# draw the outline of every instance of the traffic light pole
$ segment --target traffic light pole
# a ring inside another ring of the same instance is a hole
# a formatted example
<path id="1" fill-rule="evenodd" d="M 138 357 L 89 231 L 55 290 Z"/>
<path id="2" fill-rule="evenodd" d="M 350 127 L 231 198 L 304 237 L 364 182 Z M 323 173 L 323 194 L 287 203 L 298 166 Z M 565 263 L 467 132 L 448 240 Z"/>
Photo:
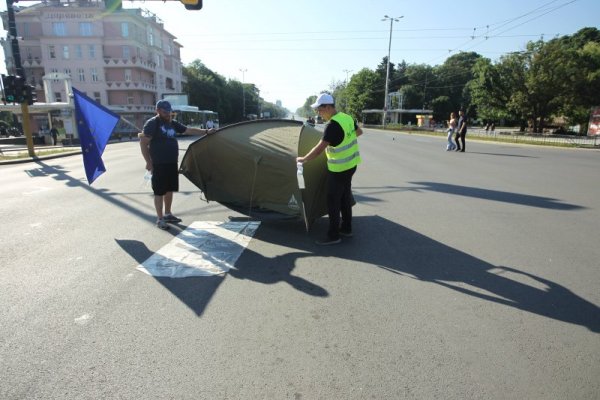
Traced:
<path id="1" fill-rule="evenodd" d="M 13 5 L 14 0 L 6 0 L 9 34 L 11 40 L 11 44 L 13 56 L 13 61 L 15 68 L 15 72 L 17 76 L 21 76 L 25 81 L 25 74 L 22 66 L 18 41 L 15 16 Z M 35 157 L 34 145 L 29 120 L 29 112 L 27 100 L 22 100 L 21 102 L 22 118 L 23 132 L 26 138 L 26 141 L 29 157 Z"/>

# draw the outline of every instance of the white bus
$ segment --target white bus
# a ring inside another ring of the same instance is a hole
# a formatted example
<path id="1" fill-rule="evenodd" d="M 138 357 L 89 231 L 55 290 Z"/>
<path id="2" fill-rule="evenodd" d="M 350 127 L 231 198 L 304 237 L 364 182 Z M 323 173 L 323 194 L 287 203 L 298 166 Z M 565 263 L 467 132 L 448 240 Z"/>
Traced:
<path id="1" fill-rule="evenodd" d="M 183 105 L 172 105 L 174 119 L 187 126 L 192 127 L 196 127 L 206 129 L 208 121 L 212 121 L 213 127 L 217 129 L 219 128 L 219 120 L 218 113 L 210 110 L 199 110 L 197 106 Z"/>

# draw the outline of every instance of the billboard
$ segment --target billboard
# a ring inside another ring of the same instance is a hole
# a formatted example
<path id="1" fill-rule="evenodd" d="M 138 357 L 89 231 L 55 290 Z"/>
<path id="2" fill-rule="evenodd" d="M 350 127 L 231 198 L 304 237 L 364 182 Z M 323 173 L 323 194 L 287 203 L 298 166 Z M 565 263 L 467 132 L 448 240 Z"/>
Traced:
<path id="1" fill-rule="evenodd" d="M 593 107 L 591 110 L 589 123 L 588 126 L 588 136 L 593 136 L 600 135 L 600 107 Z"/>

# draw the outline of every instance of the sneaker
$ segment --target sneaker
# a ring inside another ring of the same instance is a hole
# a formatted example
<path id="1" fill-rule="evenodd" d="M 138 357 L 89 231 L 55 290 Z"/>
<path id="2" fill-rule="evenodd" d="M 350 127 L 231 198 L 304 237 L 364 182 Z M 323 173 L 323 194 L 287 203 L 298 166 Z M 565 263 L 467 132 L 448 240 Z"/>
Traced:
<path id="1" fill-rule="evenodd" d="M 332 245 L 336 244 L 341 243 L 341 238 L 334 239 L 326 238 L 323 240 L 317 240 L 315 243 L 322 246 Z"/>
<path id="2" fill-rule="evenodd" d="M 351 230 L 344 230 L 340 229 L 339 234 L 344 237 L 353 237 L 353 234 Z"/>
<path id="3" fill-rule="evenodd" d="M 177 223 L 182 221 L 183 220 L 177 217 L 172 214 L 166 214 L 163 218 L 164 221 L 170 223 Z"/>
<path id="4" fill-rule="evenodd" d="M 169 229 L 169 225 L 165 222 L 164 218 L 162 218 L 157 220 L 156 225 L 159 229 L 165 230 Z"/>

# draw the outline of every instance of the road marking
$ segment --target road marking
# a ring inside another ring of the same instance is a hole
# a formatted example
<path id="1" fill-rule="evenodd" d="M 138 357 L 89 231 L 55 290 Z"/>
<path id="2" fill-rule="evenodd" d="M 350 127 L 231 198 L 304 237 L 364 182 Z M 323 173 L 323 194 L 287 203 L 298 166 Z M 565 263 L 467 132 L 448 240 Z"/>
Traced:
<path id="1" fill-rule="evenodd" d="M 88 314 L 85 314 L 80 317 L 75 319 L 74 321 L 79 325 L 86 325 L 92 318 L 92 316 Z"/>
<path id="2" fill-rule="evenodd" d="M 51 190 L 51 188 L 47 187 L 36 186 L 34 189 L 26 192 L 22 192 L 22 195 L 27 196 L 33 195 L 47 191 Z"/>
<path id="3" fill-rule="evenodd" d="M 178 278 L 197 276 L 208 276 L 225 274 L 229 269 L 234 268 L 235 263 L 249 243 L 260 224 L 258 221 L 228 222 L 196 221 L 176 237 L 141 264 L 137 266 L 137 269 L 152 276 Z"/>

